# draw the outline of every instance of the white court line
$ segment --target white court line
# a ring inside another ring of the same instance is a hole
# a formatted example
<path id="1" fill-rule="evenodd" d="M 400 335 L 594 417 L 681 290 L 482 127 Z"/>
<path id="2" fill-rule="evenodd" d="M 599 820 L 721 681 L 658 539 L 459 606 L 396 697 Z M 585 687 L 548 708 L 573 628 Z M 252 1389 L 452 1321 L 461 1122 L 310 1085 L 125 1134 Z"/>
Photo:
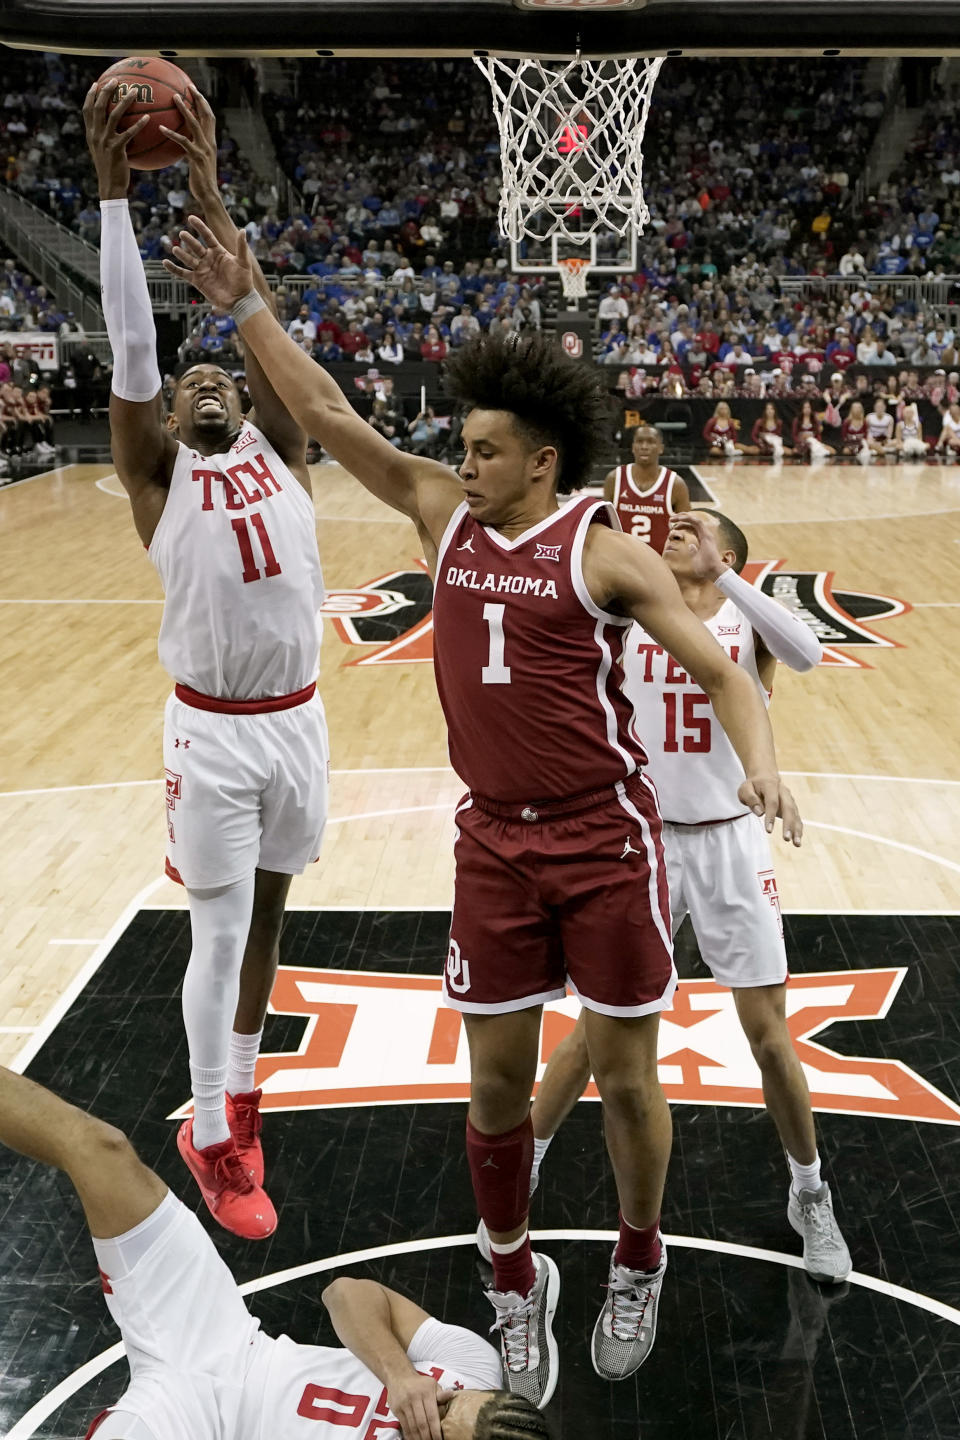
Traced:
<path id="1" fill-rule="evenodd" d="M 388 809 L 329 818 L 327 825 L 372 819 L 413 814 L 430 811 L 445 810 L 453 810 L 454 801 L 446 801 L 441 803 L 393 809 Z"/>
<path id="2" fill-rule="evenodd" d="M 72 938 L 59 938 L 49 940 L 47 944 L 57 946 L 95 946 L 103 943 L 102 939 Z"/>
<path id="3" fill-rule="evenodd" d="M 71 467 L 72 461 L 68 463 L 33 475 L 23 477 L 17 480 L 9 481 L 4 484 L 0 485 L 0 493 L 40 479 L 56 475 Z"/>
<path id="4" fill-rule="evenodd" d="M 121 487 L 120 491 L 110 488 L 108 481 L 117 480 L 118 484 L 120 483 L 116 471 L 95 481 L 95 484 L 97 489 L 106 494 L 119 499 L 127 499 L 126 491 Z"/>
<path id="5" fill-rule="evenodd" d="M 162 784 L 162 779 L 158 779 L 91 783 L 90 784 L 49 787 L 9 791 L 0 791 L 0 799 L 69 793 L 91 790 L 99 790 L 119 788 L 131 788 Z"/>
<path id="6" fill-rule="evenodd" d="M 31 1038 L 22 1048 L 10 1064 L 9 1068 L 21 1074 L 46 1041 L 95 973 L 129 924 L 153 893 L 165 883 L 166 876 L 160 876 L 141 889 L 124 909 L 118 919 L 92 955 L 59 997 L 32 1033 Z"/>
<path id="7" fill-rule="evenodd" d="M 16 598 L 14 599 L 0 599 L 0 605 L 18 605 L 31 606 L 54 605 L 83 605 L 87 606 L 102 605 L 163 605 L 163 599 L 148 600 L 144 599 L 133 600 L 125 599 L 44 599 Z"/>
<path id="8" fill-rule="evenodd" d="M 245 1296 L 328 1271 L 375 1260 L 416 1253 L 475 1246 L 477 1236 L 470 1234 L 428 1238 L 417 1241 L 384 1245 L 328 1257 L 259 1277 L 238 1287 L 240 1294 Z M 26 1412 L 8 1433 L 6 1440 L 31 1440 L 37 1429 L 54 1411 L 88 1382 L 125 1356 L 123 1346 L 118 1343 L 93 1358 L 59 1384 Z M 777 1264 L 788 1268 L 803 1269 L 800 1256 L 706 1238 L 664 1234 L 668 1247 L 703 1251 Z M 960 1325 L 960 1311 L 934 1298 L 853 1270 L 847 1282 L 917 1308 L 955 1325 Z M 615 1230 L 532 1230 L 531 1237 L 537 1241 L 578 1242 L 612 1244 L 619 1238 Z"/>
<path id="9" fill-rule="evenodd" d="M 793 777 L 835 779 L 857 781 L 944 785 L 951 786 L 960 785 L 960 780 L 943 777 L 917 777 L 836 772 L 816 772 L 784 770 L 781 774 Z"/>
<path id="10" fill-rule="evenodd" d="M 912 854 L 960 874 L 960 864 L 929 851 L 890 838 L 848 827 L 804 819 L 804 829 L 822 829 L 870 841 Z"/>
<path id="11" fill-rule="evenodd" d="M 36 1027 L 30 1026 L 0 1026 L 0 1034 L 32 1034 Z"/>

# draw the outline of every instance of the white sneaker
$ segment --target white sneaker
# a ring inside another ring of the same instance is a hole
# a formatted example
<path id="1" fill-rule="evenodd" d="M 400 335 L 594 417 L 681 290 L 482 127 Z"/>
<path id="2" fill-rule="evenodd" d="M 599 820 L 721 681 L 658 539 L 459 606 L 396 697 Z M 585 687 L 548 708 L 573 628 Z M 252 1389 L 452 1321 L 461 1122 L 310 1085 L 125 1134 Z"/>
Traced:
<path id="1" fill-rule="evenodd" d="M 595 1325 L 591 1345 L 591 1355 L 595 1372 L 604 1379 L 614 1381 L 626 1378 L 637 1370 L 649 1356 L 655 1341 L 660 1292 L 667 1265 L 666 1246 L 661 1237 L 662 1254 L 658 1269 L 653 1272 L 634 1271 L 616 1264 L 611 1256 L 607 1299 Z"/>
<path id="2" fill-rule="evenodd" d="M 817 1191 L 801 1190 L 797 1196 L 791 1183 L 788 1201 L 788 1220 L 792 1227 L 803 1239 L 803 1261 L 805 1270 L 816 1280 L 823 1283 L 839 1283 L 846 1280 L 852 1268 L 851 1256 L 841 1233 L 834 1214 L 829 1186 L 824 1182 Z"/>
<path id="3" fill-rule="evenodd" d="M 559 1298 L 559 1273 L 555 1262 L 545 1254 L 533 1253 L 533 1259 L 537 1274 L 535 1285 L 526 1298 L 515 1292 L 486 1291 L 487 1297 L 495 1308 L 496 1318 L 490 1332 L 498 1331 L 506 1388 L 513 1394 L 521 1395 L 541 1410 L 550 1402 L 557 1384 L 559 1365 L 558 1347 L 552 1331 L 552 1322 Z"/>

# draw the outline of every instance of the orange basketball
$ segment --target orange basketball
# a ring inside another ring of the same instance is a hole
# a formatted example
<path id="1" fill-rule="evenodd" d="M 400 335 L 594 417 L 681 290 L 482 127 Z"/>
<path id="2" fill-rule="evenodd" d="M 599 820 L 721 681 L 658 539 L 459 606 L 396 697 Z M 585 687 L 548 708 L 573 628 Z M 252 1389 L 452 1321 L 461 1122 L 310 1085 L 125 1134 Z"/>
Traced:
<path id="1" fill-rule="evenodd" d="M 184 121 L 172 98 L 178 93 L 192 109 L 189 91 L 190 79 L 183 70 L 162 58 L 146 57 L 130 57 L 118 61 L 109 67 L 98 80 L 98 86 L 108 85 L 117 87 L 119 92 L 110 107 L 133 89 L 136 97 L 127 111 L 120 129 L 126 130 L 143 115 L 149 115 L 149 121 L 128 147 L 127 154 L 132 168 L 151 171 L 161 169 L 174 163 L 184 155 L 182 149 L 159 131 L 160 124 L 175 132 L 184 128 Z"/>

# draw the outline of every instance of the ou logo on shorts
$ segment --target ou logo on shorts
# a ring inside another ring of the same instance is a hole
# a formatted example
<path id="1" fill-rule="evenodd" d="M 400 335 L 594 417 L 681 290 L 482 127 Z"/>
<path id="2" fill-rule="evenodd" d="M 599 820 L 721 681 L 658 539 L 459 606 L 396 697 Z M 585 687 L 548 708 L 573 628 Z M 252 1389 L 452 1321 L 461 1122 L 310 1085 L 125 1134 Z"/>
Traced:
<path id="1" fill-rule="evenodd" d="M 466 992 L 471 988 L 469 962 L 462 957 L 459 944 L 451 938 L 446 967 L 446 976 L 448 989 L 461 994 Z"/>
<path id="2" fill-rule="evenodd" d="M 576 331 L 569 330 L 564 332 L 561 338 L 561 344 L 563 349 L 571 358 L 578 359 L 582 357 L 583 353 L 583 343 L 581 337 Z"/>

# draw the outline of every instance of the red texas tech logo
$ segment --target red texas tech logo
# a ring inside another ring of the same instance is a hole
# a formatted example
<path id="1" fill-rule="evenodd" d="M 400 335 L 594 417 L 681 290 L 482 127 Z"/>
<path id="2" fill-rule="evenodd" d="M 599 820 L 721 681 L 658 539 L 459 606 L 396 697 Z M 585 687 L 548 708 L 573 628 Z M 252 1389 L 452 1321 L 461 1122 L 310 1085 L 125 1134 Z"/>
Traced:
<path id="1" fill-rule="evenodd" d="M 173 812 L 176 807 L 176 802 L 181 796 L 182 776 L 165 768 L 165 802 L 167 814 L 167 826 L 169 839 L 174 842 Z"/>

